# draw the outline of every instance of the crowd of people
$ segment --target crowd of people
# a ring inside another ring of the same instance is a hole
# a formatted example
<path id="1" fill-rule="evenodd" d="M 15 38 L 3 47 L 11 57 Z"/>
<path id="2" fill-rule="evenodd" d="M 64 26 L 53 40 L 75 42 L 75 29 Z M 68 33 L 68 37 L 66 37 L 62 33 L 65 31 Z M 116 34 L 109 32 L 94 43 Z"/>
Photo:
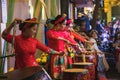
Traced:
<path id="1" fill-rule="evenodd" d="M 48 27 L 50 26 L 46 27 L 49 28 L 47 32 L 46 30 L 46 40 L 48 40 L 48 46 L 49 46 L 54 49 L 58 51 L 62 51 L 64 54 L 64 55 L 60 57 L 54 55 L 52 56 L 51 54 L 51 60 L 48 61 L 55 64 L 53 64 L 54 65 L 48 66 L 52 69 L 48 70 L 50 74 L 51 74 L 53 78 L 57 78 L 61 76 L 63 74 L 61 74 L 64 69 L 72 68 L 72 63 L 76 62 L 77 60 L 74 58 L 80 55 L 84 54 L 92 56 L 93 60 L 90 61 L 94 64 L 97 69 L 95 69 L 99 72 L 104 72 L 104 71 L 109 69 L 109 66 L 106 60 L 105 55 L 103 51 L 99 49 L 96 39 L 98 38 L 98 31 L 95 29 L 89 28 L 87 30 L 86 21 L 86 17 L 83 16 L 74 22 L 72 19 L 67 19 L 67 17 L 60 15 L 58 15 L 55 19 L 50 21 L 49 24 L 53 24 L 53 27 L 51 28 Z M 72 48 L 73 52 L 70 52 L 69 48 Z M 74 51 L 74 55 L 72 57 L 71 55 Z M 49 71 L 52 70 L 54 71 Z M 90 26 L 89 24 L 88 28 L 89 26 Z M 98 57 L 98 61 L 97 59 Z M 54 63 L 58 63 L 56 64 Z M 60 73 L 61 75 L 59 75 Z"/>
<path id="2" fill-rule="evenodd" d="M 80 55 L 84 54 L 87 55 L 91 55 L 91 57 L 90 58 L 94 60 L 90 61 L 93 63 L 97 71 L 98 75 L 100 74 L 98 73 L 103 73 L 109 69 L 109 65 L 106 60 L 104 51 L 105 52 L 107 49 L 105 48 L 108 48 L 107 45 L 110 45 L 110 47 L 113 51 L 112 52 L 116 51 L 113 53 L 115 56 L 116 62 L 116 66 L 118 70 L 119 73 L 120 71 L 120 54 L 119 56 L 120 50 L 120 29 L 119 20 L 116 20 L 114 24 L 113 25 L 110 21 L 107 25 L 108 26 L 103 26 L 99 19 L 96 21 L 96 25 L 94 29 L 90 26 L 90 24 L 89 20 L 86 16 L 82 16 L 78 18 L 78 19 L 74 21 L 73 19 L 67 18 L 67 15 L 63 14 L 64 15 L 59 15 L 57 16 L 53 19 L 49 19 L 46 21 L 45 28 L 45 41 L 46 45 L 43 44 L 33 37 L 36 32 L 36 18 L 28 19 L 24 20 L 27 22 L 23 22 L 19 19 L 16 19 L 11 23 L 9 27 L 8 27 L 3 31 L 2 36 L 5 40 L 11 43 L 12 43 L 13 36 L 15 40 L 14 44 L 15 52 L 16 55 L 15 58 L 16 59 L 15 64 L 15 69 L 18 69 L 30 66 L 38 66 L 38 64 L 35 59 L 34 55 L 37 48 L 49 54 L 49 58 L 47 61 L 47 66 L 46 64 L 47 70 L 47 71 L 53 79 L 60 79 L 62 78 L 63 70 L 67 69 L 72 68 L 72 63 L 76 62 L 77 61 L 75 58 Z M 13 27 L 15 23 L 18 24 L 19 24 L 19 28 L 22 32 L 21 35 L 16 36 L 10 35 L 10 32 Z"/>
<path id="3" fill-rule="evenodd" d="M 120 23 L 118 19 L 117 19 L 112 22 L 108 22 L 107 25 L 103 25 L 100 19 L 96 20 L 96 25 L 93 27 L 95 28 L 91 27 L 90 22 L 87 16 L 85 15 L 84 17 L 84 15 L 78 18 L 78 19 L 73 21 L 72 19 L 67 19 L 67 17 L 65 21 L 63 24 L 67 23 L 66 24 L 66 27 L 64 24 L 62 29 L 61 27 L 61 30 L 56 31 L 59 32 L 60 31 L 64 32 L 62 34 L 60 33 L 59 37 L 61 36 L 63 40 L 63 35 L 66 35 L 70 38 L 74 40 L 74 42 L 70 42 L 72 41 L 68 39 L 64 37 L 64 41 L 66 39 L 70 41 L 67 42 L 74 43 L 74 45 L 72 44 L 66 43 L 70 46 L 67 47 L 72 47 L 75 51 L 76 54 L 72 58 L 76 57 L 78 55 L 82 55 L 80 54 L 85 53 L 87 55 L 91 55 L 93 56 L 98 58 L 96 62 L 92 61 L 95 65 L 97 68 L 98 74 L 100 72 L 108 71 L 109 69 L 109 65 L 106 59 L 106 54 L 104 53 L 112 54 L 114 55 L 114 59 L 116 59 L 116 69 L 120 72 L 119 68 L 120 64 L 119 52 L 120 50 L 120 41 L 119 43 L 120 35 L 120 27 L 119 23 Z M 67 57 L 68 59 L 66 60 L 67 64 L 67 66 L 70 66 L 69 62 L 70 63 L 72 64 L 74 61 L 74 59 L 71 59 L 70 61 L 70 57 Z M 51 30 L 57 25 L 53 23 L 52 23 L 55 26 L 49 30 Z M 63 53 L 69 53 L 69 51 L 65 52 Z M 66 50 L 66 47 L 63 48 Z M 65 67 L 68 68 L 72 68 L 70 67 Z M 66 30 L 68 33 L 66 34 Z M 48 40 L 48 44 L 50 43 Z M 55 20 L 57 20 L 56 17 Z M 65 42 L 64 46 L 66 44 Z M 62 46 L 60 45 L 59 45 L 60 47 Z M 48 35 L 50 36 L 49 33 Z M 49 22 L 51 23 L 51 21 Z M 53 35 L 52 33 L 51 35 Z M 69 56 L 69 54 L 67 55 Z M 58 20 L 59 22 L 59 19 Z"/>

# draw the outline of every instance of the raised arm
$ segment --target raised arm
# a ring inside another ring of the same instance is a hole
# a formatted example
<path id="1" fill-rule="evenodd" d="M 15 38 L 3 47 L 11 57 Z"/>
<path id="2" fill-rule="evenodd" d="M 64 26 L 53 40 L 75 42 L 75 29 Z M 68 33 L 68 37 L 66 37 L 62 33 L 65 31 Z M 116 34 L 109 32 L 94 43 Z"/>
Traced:
<path id="1" fill-rule="evenodd" d="M 9 37 L 10 42 L 12 37 L 10 34 L 10 32 L 12 28 L 14 25 L 14 20 L 10 25 L 10 26 L 5 29 L 2 33 L 2 37 L 6 40 L 9 41 L 7 40 Z"/>
<path id="2" fill-rule="evenodd" d="M 16 19 L 8 26 L 10 27 L 8 27 L 3 31 L 2 36 L 4 38 L 9 35 L 11 30 L 14 26 L 15 22 L 17 24 L 21 22 L 21 20 L 20 19 Z"/>
<path id="3" fill-rule="evenodd" d="M 2 38 L 3 38 L 7 41 L 11 43 L 12 43 L 12 40 L 13 36 L 11 35 L 10 34 L 11 29 L 14 27 L 16 21 L 16 24 L 21 22 L 21 20 L 20 19 L 16 19 L 2 32 Z"/>

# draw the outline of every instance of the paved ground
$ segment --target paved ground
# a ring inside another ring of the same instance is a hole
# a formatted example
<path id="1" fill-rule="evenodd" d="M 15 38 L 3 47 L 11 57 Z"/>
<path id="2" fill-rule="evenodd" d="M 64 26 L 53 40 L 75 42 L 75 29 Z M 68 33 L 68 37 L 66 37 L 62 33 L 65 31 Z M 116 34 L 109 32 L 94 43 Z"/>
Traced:
<path id="1" fill-rule="evenodd" d="M 108 79 L 109 80 L 120 80 L 120 72 L 119 74 L 115 68 L 111 68 L 107 73 L 106 71 L 106 76 Z"/>

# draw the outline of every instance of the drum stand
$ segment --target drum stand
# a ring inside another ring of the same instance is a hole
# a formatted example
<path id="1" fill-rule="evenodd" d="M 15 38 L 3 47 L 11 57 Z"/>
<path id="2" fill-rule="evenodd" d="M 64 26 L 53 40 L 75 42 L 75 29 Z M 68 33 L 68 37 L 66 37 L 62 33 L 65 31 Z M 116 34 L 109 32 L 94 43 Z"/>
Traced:
<path id="1" fill-rule="evenodd" d="M 14 54 L 10 54 L 12 55 L 0 56 L 0 60 L 2 58 L 12 57 L 16 55 Z"/>
<path id="2" fill-rule="evenodd" d="M 82 58 L 84 64 L 86 62 L 86 58 L 84 53 L 82 53 Z"/>
<path id="3" fill-rule="evenodd" d="M 82 60 L 84 64 L 86 61 L 85 55 L 86 57 L 85 53 L 82 52 L 81 54 L 82 56 Z M 80 46 L 78 43 L 77 45 L 79 49 L 79 51 L 80 49 L 81 51 Z"/>

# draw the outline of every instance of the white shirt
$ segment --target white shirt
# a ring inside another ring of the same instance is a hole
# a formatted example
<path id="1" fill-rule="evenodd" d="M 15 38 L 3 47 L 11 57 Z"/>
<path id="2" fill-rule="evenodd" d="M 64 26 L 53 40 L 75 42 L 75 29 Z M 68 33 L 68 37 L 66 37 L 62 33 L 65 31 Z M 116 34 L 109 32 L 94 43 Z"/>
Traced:
<path id="1" fill-rule="evenodd" d="M 94 43 L 92 47 L 92 50 L 96 50 L 97 52 L 101 52 L 98 47 L 97 44 L 96 40 L 94 38 L 90 38 L 90 42 L 93 42 Z"/>

